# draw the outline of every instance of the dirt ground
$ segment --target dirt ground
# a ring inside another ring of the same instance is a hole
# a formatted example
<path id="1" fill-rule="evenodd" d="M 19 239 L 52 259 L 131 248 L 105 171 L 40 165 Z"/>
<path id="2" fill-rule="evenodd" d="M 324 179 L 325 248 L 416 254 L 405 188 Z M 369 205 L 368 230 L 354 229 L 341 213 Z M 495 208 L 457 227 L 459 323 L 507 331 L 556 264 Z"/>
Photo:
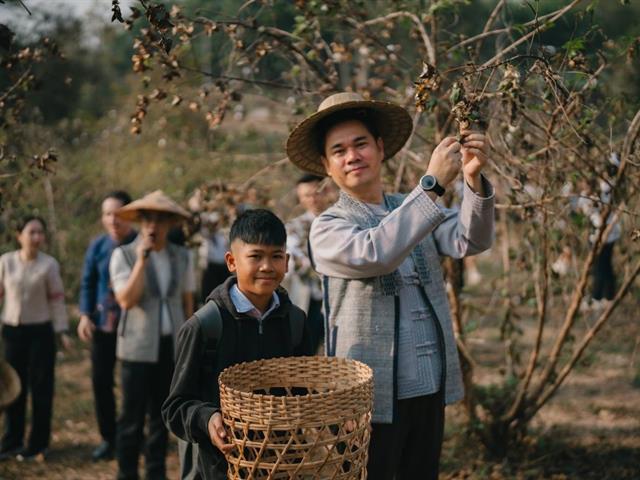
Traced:
<path id="1" fill-rule="evenodd" d="M 640 298 L 637 288 L 589 350 L 583 361 L 554 398 L 535 419 L 527 447 L 513 454 L 509 460 L 498 463 L 482 458 L 482 448 L 464 434 L 462 409 L 458 406 L 448 408 L 446 434 L 442 460 L 442 479 L 555 479 L 640 479 L 640 322 L 631 298 Z M 116 461 L 93 463 L 89 460 L 92 449 L 99 441 L 93 411 L 93 403 L 90 385 L 90 365 L 88 349 L 77 340 L 74 351 L 59 354 L 56 376 L 55 418 L 50 452 L 46 460 L 23 463 L 11 460 L 0 463 L 0 480 L 98 480 L 115 478 Z M 492 321 L 486 318 L 470 336 L 472 348 L 481 353 L 499 355 L 500 351 Z M 172 441 L 168 462 L 169 479 L 178 479 L 177 445 Z M 488 370 L 480 373 L 488 379 L 495 375 Z M 590 321 L 587 315 L 583 322 Z"/>

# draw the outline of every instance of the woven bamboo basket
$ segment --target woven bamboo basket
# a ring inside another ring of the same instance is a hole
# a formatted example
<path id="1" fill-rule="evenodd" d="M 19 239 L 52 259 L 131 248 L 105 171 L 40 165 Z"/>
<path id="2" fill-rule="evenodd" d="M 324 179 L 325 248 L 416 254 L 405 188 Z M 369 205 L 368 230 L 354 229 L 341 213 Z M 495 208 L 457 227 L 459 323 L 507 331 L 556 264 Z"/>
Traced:
<path id="1" fill-rule="evenodd" d="M 220 396 L 223 419 L 229 434 L 229 441 L 236 447 L 227 455 L 229 480 L 286 479 L 342 480 L 351 479 L 365 480 L 373 396 L 373 378 L 371 369 L 364 364 L 353 360 L 330 357 L 291 357 L 256 361 L 235 365 L 224 370 L 219 377 Z"/>

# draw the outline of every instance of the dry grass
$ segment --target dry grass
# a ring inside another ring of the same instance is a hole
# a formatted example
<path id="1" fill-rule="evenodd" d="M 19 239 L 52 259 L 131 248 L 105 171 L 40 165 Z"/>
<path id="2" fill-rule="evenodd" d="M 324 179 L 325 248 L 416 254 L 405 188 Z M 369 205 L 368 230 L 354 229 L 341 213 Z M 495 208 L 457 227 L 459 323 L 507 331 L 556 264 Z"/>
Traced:
<path id="1" fill-rule="evenodd" d="M 572 374 L 556 396 L 536 417 L 527 446 L 513 453 L 507 461 L 496 463 L 482 458 L 482 448 L 464 435 L 462 410 L 458 405 L 448 409 L 446 437 L 443 453 L 441 478 L 450 479 L 607 479 L 640 479 L 640 386 L 637 381 L 640 371 L 640 355 L 638 344 L 640 328 L 634 308 L 640 293 L 637 287 L 589 350 L 581 366 Z M 77 341 L 74 351 L 65 354 L 58 360 L 54 424 L 50 455 L 45 463 L 37 462 L 22 464 L 12 460 L 0 464 L 0 479 L 95 480 L 115 478 L 116 461 L 93 463 L 89 460 L 92 449 L 99 441 L 93 413 L 88 349 Z M 495 320 L 487 316 L 471 334 L 472 346 L 484 365 L 490 365 L 501 358 L 502 347 L 497 340 Z M 169 478 L 178 479 L 177 450 L 173 442 L 168 459 Z M 491 286 L 487 281 L 484 286 L 472 291 L 475 300 L 488 304 Z M 481 380 L 495 379 L 495 370 L 488 368 L 480 372 Z M 526 344 L 528 326 L 525 322 L 523 340 Z"/>

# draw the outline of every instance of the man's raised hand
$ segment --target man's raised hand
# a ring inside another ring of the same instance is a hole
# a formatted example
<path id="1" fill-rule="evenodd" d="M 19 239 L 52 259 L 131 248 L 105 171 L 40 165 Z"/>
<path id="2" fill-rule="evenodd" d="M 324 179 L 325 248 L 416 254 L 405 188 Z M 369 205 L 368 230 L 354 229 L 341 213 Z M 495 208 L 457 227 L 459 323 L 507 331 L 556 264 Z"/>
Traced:
<path id="1" fill-rule="evenodd" d="M 462 146 L 461 150 L 462 156 L 462 168 L 465 178 L 469 182 L 470 180 L 478 178 L 483 168 L 486 164 L 488 160 L 488 155 L 489 147 L 488 140 L 484 133 L 480 132 L 467 130 L 462 132 Z"/>
<path id="2" fill-rule="evenodd" d="M 462 163 L 462 146 L 455 137 L 446 137 L 440 143 L 433 152 L 427 169 L 426 174 L 434 176 L 440 185 L 444 188 L 454 180 L 460 171 Z"/>

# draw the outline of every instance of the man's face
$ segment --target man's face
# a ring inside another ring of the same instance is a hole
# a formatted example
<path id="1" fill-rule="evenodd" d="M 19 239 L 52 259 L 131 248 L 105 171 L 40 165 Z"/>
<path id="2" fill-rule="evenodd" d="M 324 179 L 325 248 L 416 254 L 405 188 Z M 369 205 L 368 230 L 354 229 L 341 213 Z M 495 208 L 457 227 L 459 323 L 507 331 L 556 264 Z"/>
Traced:
<path id="1" fill-rule="evenodd" d="M 362 122 L 355 120 L 350 120 L 338 124 L 331 128 L 327 133 L 325 141 L 325 151 L 322 160 L 327 173 L 342 190 L 357 197 L 381 190 L 381 165 L 384 158 L 384 151 L 382 139 L 374 139 Z"/>
<path id="2" fill-rule="evenodd" d="M 119 219 L 115 214 L 116 210 L 124 206 L 120 200 L 113 198 L 106 198 L 102 204 L 102 214 L 101 218 L 104 229 L 110 237 L 118 241 L 122 240 L 130 231 L 131 227 L 129 222 Z"/>
<path id="3" fill-rule="evenodd" d="M 172 215 L 161 212 L 151 211 L 142 211 L 140 214 L 140 218 L 141 234 L 145 237 L 149 237 L 152 242 L 152 248 L 156 250 L 161 250 L 166 244 L 168 232 L 175 222 L 175 219 Z"/>
<path id="4" fill-rule="evenodd" d="M 229 272 L 236 272 L 239 289 L 252 301 L 251 297 L 266 298 L 270 297 L 283 279 L 287 271 L 288 259 L 284 245 L 278 246 L 246 243 L 236 238 L 232 243 L 230 252 L 226 253 L 225 258 Z"/>
<path id="5" fill-rule="evenodd" d="M 314 181 L 312 182 L 298 184 L 296 188 L 296 192 L 300 203 L 306 211 L 309 211 L 316 215 L 320 214 L 325 208 L 326 202 L 324 192 L 319 190 L 320 186 L 320 181 Z"/>

